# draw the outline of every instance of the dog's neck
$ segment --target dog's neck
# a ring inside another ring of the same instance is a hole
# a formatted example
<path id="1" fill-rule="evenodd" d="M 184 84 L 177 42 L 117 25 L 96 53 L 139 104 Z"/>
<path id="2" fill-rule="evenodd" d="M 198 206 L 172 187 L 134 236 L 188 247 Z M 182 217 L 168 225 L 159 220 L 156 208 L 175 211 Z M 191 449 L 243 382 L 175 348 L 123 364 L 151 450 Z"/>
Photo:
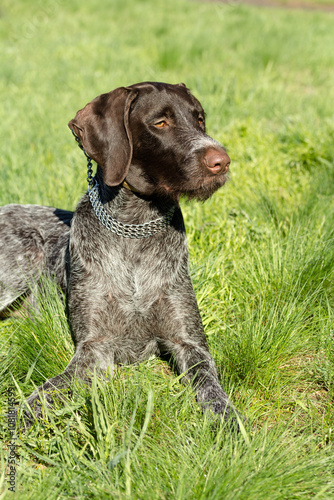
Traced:
<path id="1" fill-rule="evenodd" d="M 146 203 L 152 208 L 155 207 L 161 212 L 168 211 L 173 206 L 179 206 L 174 201 L 167 198 L 163 198 L 155 196 L 150 196 L 142 193 L 125 179 L 119 186 L 110 186 L 105 183 L 103 179 L 103 175 L 101 167 L 97 166 L 95 178 L 100 187 L 101 199 L 102 203 L 111 209 L 113 208 L 113 205 L 117 198 L 117 206 L 121 200 L 123 204 L 131 203 L 137 201 L 139 205 Z"/>
<path id="2" fill-rule="evenodd" d="M 94 208 L 98 194 L 99 201 L 96 202 L 100 207 L 96 206 L 94 210 L 96 214 L 102 211 L 107 213 L 106 217 L 110 216 L 122 224 L 133 225 L 140 225 L 144 224 L 147 228 L 148 232 L 151 231 L 151 222 L 155 227 L 157 219 L 164 219 L 169 223 L 175 211 L 177 205 L 171 200 L 154 197 L 149 197 L 141 193 L 122 184 L 112 187 L 105 184 L 101 168 L 98 166 L 95 180 L 98 185 L 98 191 L 91 190 L 90 198 Z"/>

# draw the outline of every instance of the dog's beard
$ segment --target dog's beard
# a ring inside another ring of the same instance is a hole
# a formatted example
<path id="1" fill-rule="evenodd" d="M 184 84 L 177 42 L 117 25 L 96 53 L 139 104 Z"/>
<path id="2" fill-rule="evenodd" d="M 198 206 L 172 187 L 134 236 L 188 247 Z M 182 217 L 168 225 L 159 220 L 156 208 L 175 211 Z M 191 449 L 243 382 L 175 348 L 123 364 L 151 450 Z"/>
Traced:
<path id="1" fill-rule="evenodd" d="M 213 177 L 209 182 L 205 180 L 199 187 L 188 191 L 184 193 L 185 197 L 189 200 L 195 199 L 199 201 L 205 201 L 210 198 L 213 194 L 227 182 L 228 178 L 227 174 L 223 174 L 218 176 Z"/>
<path id="2" fill-rule="evenodd" d="M 228 175 L 226 174 L 219 175 L 207 177 L 200 179 L 195 183 L 190 181 L 188 185 L 184 185 L 181 190 L 179 186 L 171 186 L 164 192 L 165 196 L 167 191 L 168 197 L 173 199 L 173 201 L 178 202 L 181 197 L 189 200 L 197 200 L 203 202 L 207 200 L 220 188 L 228 181 Z"/>

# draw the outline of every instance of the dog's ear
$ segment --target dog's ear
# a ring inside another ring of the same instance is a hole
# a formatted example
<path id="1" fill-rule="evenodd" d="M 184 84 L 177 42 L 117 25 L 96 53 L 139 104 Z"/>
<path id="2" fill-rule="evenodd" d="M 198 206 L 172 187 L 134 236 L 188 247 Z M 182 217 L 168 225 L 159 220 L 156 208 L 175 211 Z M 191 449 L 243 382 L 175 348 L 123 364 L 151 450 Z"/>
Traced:
<path id="1" fill-rule="evenodd" d="M 123 181 L 127 174 L 132 158 L 132 141 L 131 132 L 129 128 L 129 113 L 131 105 L 134 100 L 138 95 L 137 91 L 120 87 L 108 93 L 99 96 L 89 103 L 82 109 L 78 111 L 74 119 L 70 121 L 68 125 L 78 138 L 85 151 L 102 169 L 104 181 L 107 185 L 112 186 L 118 185 Z"/>

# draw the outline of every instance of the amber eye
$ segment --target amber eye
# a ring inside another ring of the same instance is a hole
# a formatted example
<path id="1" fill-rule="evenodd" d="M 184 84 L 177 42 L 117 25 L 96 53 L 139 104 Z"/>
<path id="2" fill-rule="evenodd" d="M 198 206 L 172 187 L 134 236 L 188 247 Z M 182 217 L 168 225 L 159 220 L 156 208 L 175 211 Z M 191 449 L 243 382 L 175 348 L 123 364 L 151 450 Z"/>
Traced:
<path id="1" fill-rule="evenodd" d="M 169 124 L 164 120 L 162 120 L 160 121 L 156 123 L 155 122 L 155 126 L 159 128 L 163 128 L 167 126 Z"/>
<path id="2" fill-rule="evenodd" d="M 198 118 L 198 122 L 201 126 L 204 122 L 204 119 L 201 117 Z"/>

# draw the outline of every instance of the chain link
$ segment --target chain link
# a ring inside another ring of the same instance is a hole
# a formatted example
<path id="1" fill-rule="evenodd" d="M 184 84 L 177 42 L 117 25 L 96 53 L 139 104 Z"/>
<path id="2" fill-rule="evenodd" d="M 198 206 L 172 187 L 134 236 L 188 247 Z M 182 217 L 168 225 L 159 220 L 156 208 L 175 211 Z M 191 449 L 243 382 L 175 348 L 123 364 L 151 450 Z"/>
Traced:
<path id="1" fill-rule="evenodd" d="M 88 188 L 91 189 L 94 187 L 94 181 L 92 164 L 92 160 L 86 154 L 87 158 L 87 176 Z"/>
<path id="2" fill-rule="evenodd" d="M 92 160 L 86 152 L 79 138 L 71 128 L 72 133 L 80 148 L 86 156 L 87 162 L 87 171 L 88 195 L 95 214 L 100 222 L 111 231 L 119 236 L 136 239 L 146 238 L 166 229 L 173 218 L 176 206 L 172 206 L 165 215 L 152 221 L 141 224 L 125 224 L 112 217 L 105 209 L 100 199 L 99 186 L 93 174 L 93 169 Z"/>
<path id="3" fill-rule="evenodd" d="M 86 157 L 87 161 L 87 179 L 86 177 L 88 184 L 90 190 L 94 185 L 93 169 L 92 160 L 88 154 L 86 152 L 79 138 L 71 128 L 71 131 L 76 141 Z"/>
<path id="4" fill-rule="evenodd" d="M 88 193 L 94 212 L 101 223 L 107 228 L 119 236 L 138 239 L 149 237 L 157 233 L 166 229 L 172 220 L 176 208 L 174 204 L 164 216 L 142 224 L 125 224 L 112 217 L 105 209 L 100 199 L 99 188 L 99 184 L 96 182 L 93 188 L 88 189 Z"/>

